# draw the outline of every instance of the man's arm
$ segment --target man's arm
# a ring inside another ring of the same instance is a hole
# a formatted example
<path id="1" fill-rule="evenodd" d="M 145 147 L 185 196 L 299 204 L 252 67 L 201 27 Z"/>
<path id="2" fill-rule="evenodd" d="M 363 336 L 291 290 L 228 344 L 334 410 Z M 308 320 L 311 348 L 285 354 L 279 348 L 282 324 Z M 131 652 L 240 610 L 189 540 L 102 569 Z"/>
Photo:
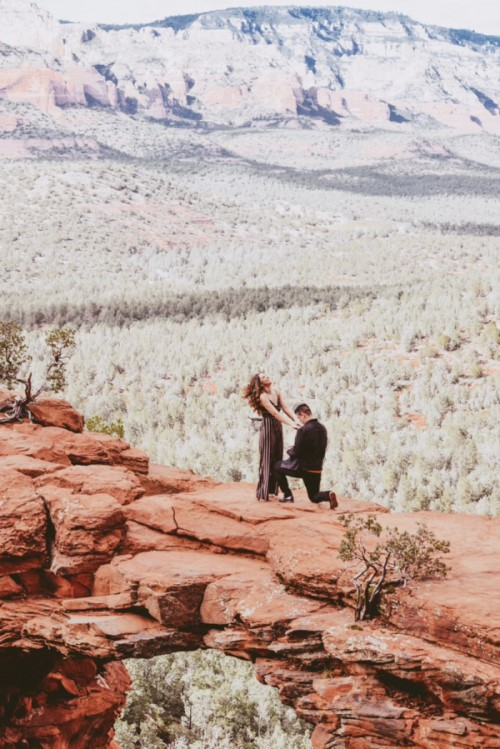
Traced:
<path id="1" fill-rule="evenodd" d="M 304 449 L 304 441 L 305 435 L 304 426 L 297 431 L 294 444 L 292 455 L 300 460 Z"/>

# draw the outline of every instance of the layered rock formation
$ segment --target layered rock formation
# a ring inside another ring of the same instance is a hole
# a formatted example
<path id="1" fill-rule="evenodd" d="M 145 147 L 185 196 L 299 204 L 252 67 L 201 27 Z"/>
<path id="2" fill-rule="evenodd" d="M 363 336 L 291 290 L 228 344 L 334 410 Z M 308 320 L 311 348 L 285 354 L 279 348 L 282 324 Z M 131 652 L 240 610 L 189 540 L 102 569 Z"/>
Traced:
<path id="1" fill-rule="evenodd" d="M 466 131 L 500 133 L 500 38 L 424 25 L 400 14 L 355 10 L 348 8 L 283 8 L 235 9 L 166 19 L 153 23 L 129 27 L 59 23 L 28 0 L 0 0 L 0 85 L 2 95 L 16 102 L 28 102 L 61 119 L 66 106 L 112 107 L 132 115 L 177 124 L 204 125 L 291 124 L 299 117 L 330 125 L 393 127 L 444 125 Z"/>
<path id="2" fill-rule="evenodd" d="M 111 749 L 113 725 L 130 683 L 121 659 L 198 648 L 214 648 L 254 663 L 258 679 L 277 688 L 281 698 L 314 726 L 314 749 L 374 749 L 380 747 L 500 748 L 500 601 L 498 594 L 500 520 L 456 515 L 394 515 L 368 503 L 341 499 L 339 512 L 312 505 L 302 496 L 294 506 L 256 503 L 251 485 L 222 485 L 187 472 L 149 464 L 147 456 L 120 440 L 102 434 L 81 432 L 82 421 L 68 404 L 44 402 L 32 411 L 37 423 L 0 425 L 0 749 L 42 748 Z M 441 537 L 452 540 L 449 579 L 423 583 L 398 593 L 393 602 L 391 621 L 354 624 L 352 573 L 337 557 L 343 530 L 338 512 L 377 513 L 386 525 L 412 530 L 422 520 Z"/>

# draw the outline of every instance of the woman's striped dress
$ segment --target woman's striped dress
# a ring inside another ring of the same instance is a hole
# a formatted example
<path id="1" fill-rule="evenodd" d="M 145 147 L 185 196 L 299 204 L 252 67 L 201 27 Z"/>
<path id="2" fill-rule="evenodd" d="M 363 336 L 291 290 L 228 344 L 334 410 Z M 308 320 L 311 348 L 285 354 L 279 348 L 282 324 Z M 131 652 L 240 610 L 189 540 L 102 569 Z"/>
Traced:
<path id="1" fill-rule="evenodd" d="M 273 467 L 276 462 L 283 459 L 283 436 L 282 423 L 275 418 L 271 413 L 264 411 L 259 435 L 259 449 L 260 453 L 259 476 L 257 487 L 256 496 L 258 500 L 268 500 L 270 494 L 277 494 L 279 488 L 276 479 L 273 480 Z M 273 403 L 277 410 L 282 410 L 279 401 L 277 405 Z"/>

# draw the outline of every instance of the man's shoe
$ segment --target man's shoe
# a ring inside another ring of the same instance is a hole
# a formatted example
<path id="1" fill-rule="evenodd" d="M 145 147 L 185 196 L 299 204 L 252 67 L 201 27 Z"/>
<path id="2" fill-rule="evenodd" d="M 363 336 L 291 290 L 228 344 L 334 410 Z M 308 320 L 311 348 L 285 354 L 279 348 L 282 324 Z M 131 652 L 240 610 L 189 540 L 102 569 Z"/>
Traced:
<path id="1" fill-rule="evenodd" d="M 331 491 L 329 494 L 329 496 L 330 508 L 333 510 L 337 508 L 338 504 L 337 497 L 335 492 Z"/>
<path id="2" fill-rule="evenodd" d="M 293 503 L 294 501 L 294 499 L 292 495 L 288 496 L 285 496 L 279 499 L 279 502 L 282 503 Z"/>

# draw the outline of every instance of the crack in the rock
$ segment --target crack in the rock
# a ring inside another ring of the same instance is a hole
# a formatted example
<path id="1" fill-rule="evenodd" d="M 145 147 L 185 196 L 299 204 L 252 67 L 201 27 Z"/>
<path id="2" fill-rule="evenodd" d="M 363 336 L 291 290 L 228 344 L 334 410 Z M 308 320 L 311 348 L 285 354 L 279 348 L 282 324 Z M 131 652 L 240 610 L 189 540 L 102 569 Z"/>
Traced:
<path id="1" fill-rule="evenodd" d="M 176 532 L 177 534 L 180 528 L 178 523 L 176 519 L 175 509 L 173 505 L 173 503 L 171 506 L 173 518 L 176 528 Z"/>
<path id="2" fill-rule="evenodd" d="M 40 498 L 43 504 L 46 516 L 47 527 L 45 540 L 46 544 L 47 565 L 50 570 L 54 556 L 54 543 L 56 535 L 56 528 L 51 516 L 49 507 L 47 502 L 43 495 L 36 491 L 35 490 L 36 495 Z"/>

